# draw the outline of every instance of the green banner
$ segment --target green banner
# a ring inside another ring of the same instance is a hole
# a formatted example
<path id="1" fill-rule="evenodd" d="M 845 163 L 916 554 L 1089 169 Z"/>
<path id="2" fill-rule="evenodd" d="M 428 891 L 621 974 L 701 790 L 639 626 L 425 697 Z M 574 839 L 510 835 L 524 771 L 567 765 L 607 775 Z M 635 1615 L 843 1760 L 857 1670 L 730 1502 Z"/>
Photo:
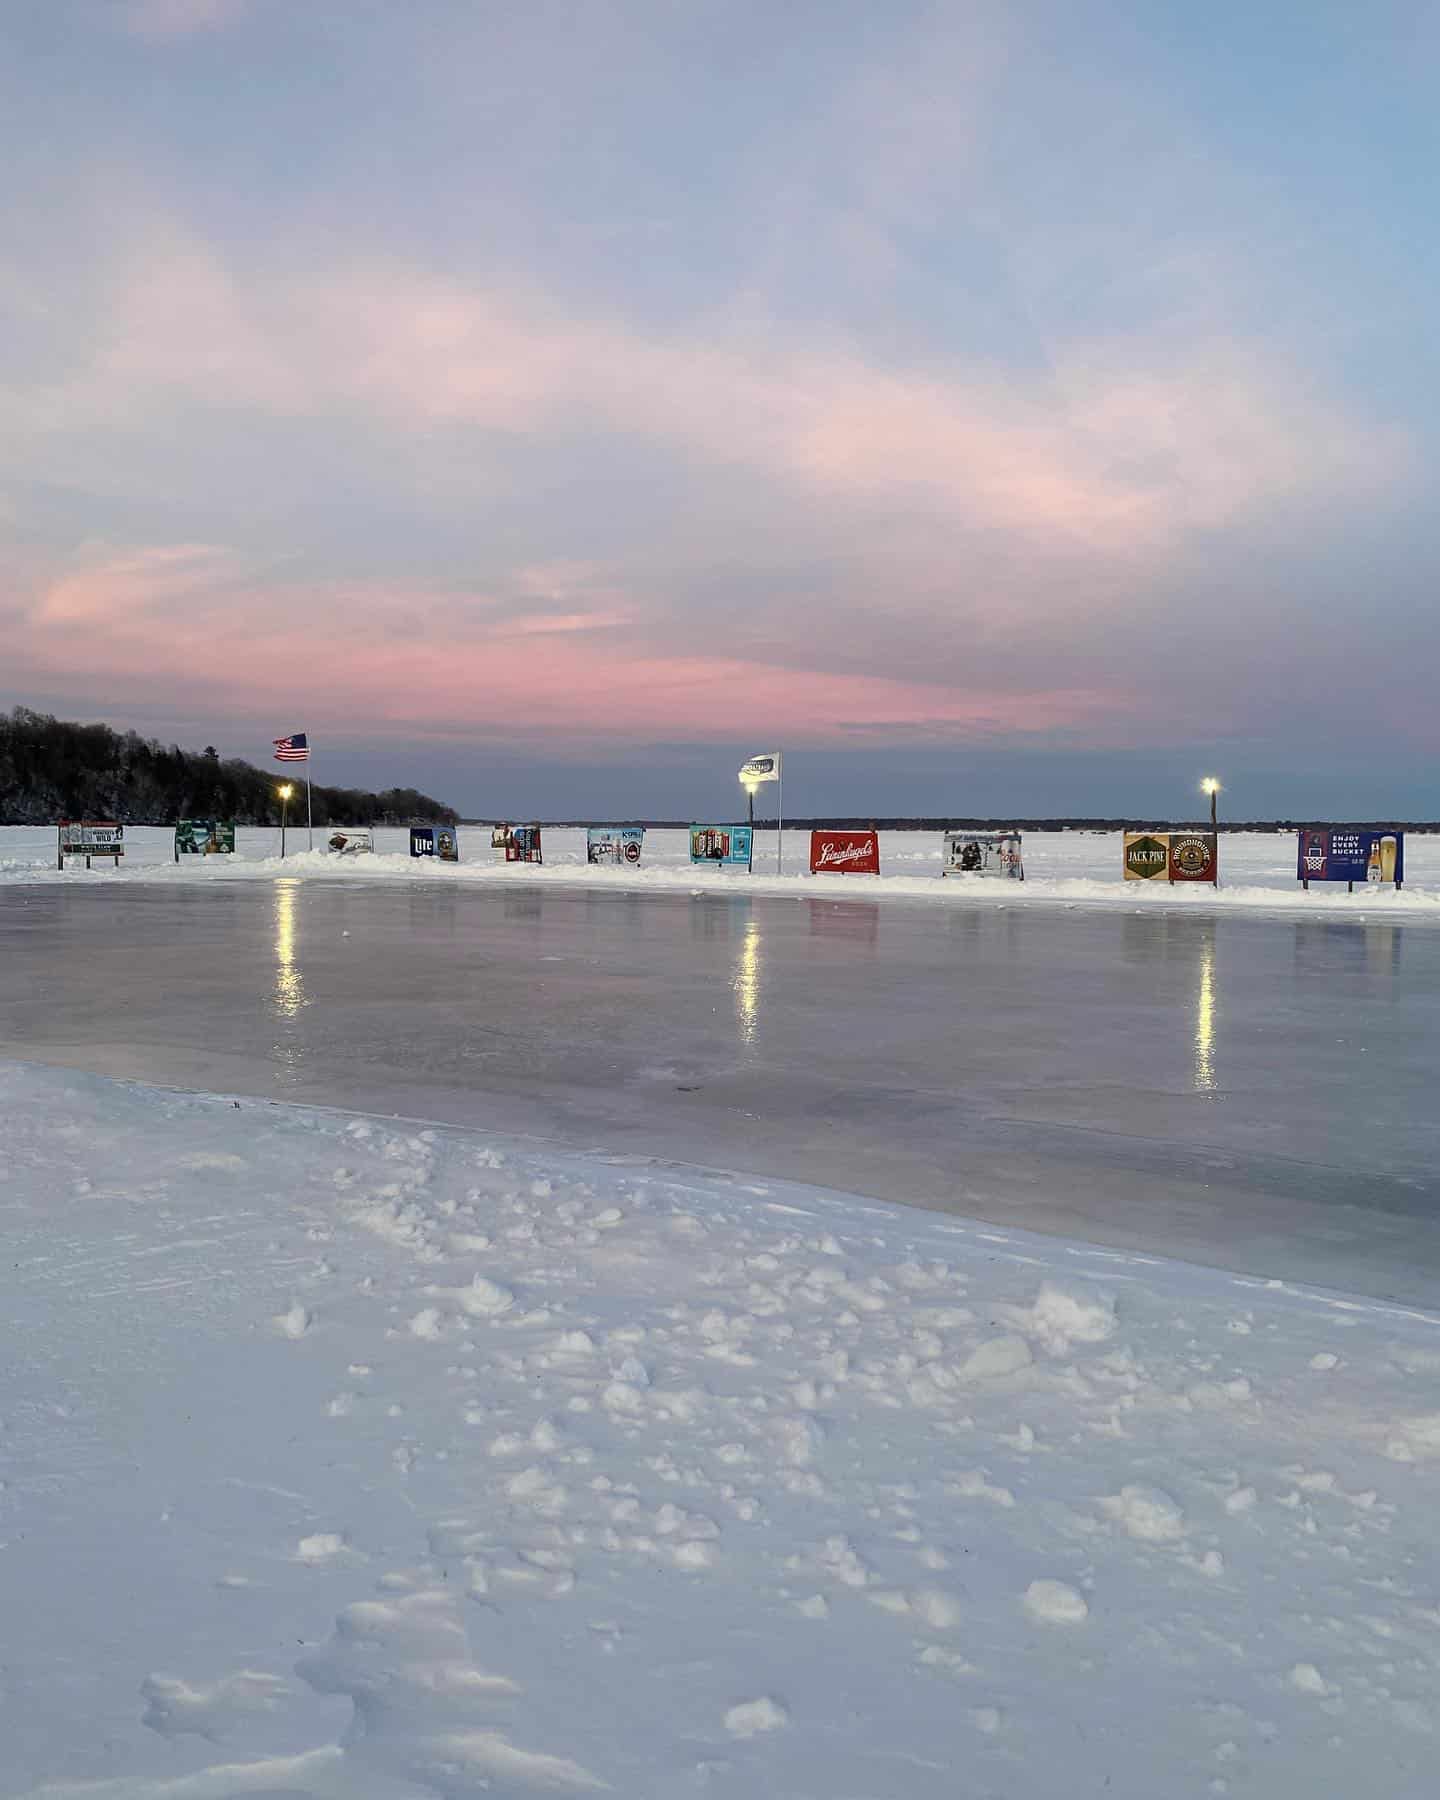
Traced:
<path id="1" fill-rule="evenodd" d="M 175 828 L 174 853 L 177 861 L 183 855 L 234 854 L 236 838 L 234 822 L 200 819 L 177 821 Z"/>

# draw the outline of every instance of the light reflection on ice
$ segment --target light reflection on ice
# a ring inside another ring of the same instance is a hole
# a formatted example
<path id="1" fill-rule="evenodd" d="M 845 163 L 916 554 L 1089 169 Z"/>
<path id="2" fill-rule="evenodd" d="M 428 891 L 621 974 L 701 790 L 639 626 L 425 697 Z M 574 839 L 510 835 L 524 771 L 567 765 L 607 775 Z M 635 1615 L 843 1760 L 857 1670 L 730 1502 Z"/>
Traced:
<path id="1" fill-rule="evenodd" d="M 1215 1064 L 1215 936 L 1212 928 L 1202 938 L 1194 1034 L 1194 1083 L 1197 1092 L 1214 1092 L 1216 1088 Z"/>
<path id="2" fill-rule="evenodd" d="M 295 962 L 295 931 L 296 899 L 299 883 L 294 880 L 278 880 L 275 885 L 275 942 L 276 964 L 274 996 L 274 1010 L 279 1018 L 294 1018 L 308 1002 L 304 989 L 303 976 Z"/>
<path id="3" fill-rule="evenodd" d="M 742 1043 L 750 1046 L 755 1041 L 760 985 L 760 925 L 753 915 L 747 922 L 737 955 L 732 985 L 735 996 L 737 1022 Z"/>

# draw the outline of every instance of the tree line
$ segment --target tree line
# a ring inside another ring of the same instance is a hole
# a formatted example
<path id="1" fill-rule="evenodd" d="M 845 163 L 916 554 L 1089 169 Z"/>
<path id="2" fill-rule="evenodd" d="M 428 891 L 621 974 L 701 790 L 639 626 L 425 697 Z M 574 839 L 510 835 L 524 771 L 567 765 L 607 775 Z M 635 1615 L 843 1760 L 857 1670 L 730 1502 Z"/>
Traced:
<path id="1" fill-rule="evenodd" d="M 304 768 L 279 765 L 281 774 L 260 769 L 242 760 L 221 757 L 212 745 L 196 753 L 98 723 L 81 725 L 18 706 L 9 714 L 0 713 L 0 825 L 44 825 L 63 819 L 95 818 L 131 824 L 167 824 L 182 818 L 218 818 L 249 826 L 279 824 L 278 785 L 286 780 L 297 786 L 290 808 L 291 821 L 304 818 Z M 379 793 L 317 784 L 311 790 L 315 824 L 404 825 L 413 822 L 456 824 L 458 813 L 413 788 L 392 788 Z"/>

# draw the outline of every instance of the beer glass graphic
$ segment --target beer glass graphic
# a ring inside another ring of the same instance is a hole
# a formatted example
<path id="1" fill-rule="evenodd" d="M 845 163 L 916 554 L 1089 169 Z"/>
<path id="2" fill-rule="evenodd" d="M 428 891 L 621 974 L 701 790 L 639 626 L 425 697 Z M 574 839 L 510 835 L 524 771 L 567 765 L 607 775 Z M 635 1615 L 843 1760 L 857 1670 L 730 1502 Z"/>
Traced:
<path id="1" fill-rule="evenodd" d="M 1397 838 L 1392 834 L 1387 834 L 1380 841 L 1380 873 L 1379 878 L 1382 883 L 1393 883 L 1395 879 L 1397 856 Z"/>

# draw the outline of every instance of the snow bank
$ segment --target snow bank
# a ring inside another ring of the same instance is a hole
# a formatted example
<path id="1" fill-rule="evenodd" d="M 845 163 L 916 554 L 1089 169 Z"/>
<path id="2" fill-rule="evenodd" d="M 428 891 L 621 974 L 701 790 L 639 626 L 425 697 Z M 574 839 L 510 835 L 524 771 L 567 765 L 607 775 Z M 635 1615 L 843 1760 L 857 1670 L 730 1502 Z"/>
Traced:
<path id="1" fill-rule="evenodd" d="M 487 828 L 461 828 L 463 863 L 452 866 L 408 857 L 408 835 L 398 830 L 376 830 L 377 854 L 347 858 L 294 848 L 281 860 L 276 831 L 241 830 L 234 857 L 172 859 L 170 832 L 158 828 L 130 827 L 123 866 L 56 869 L 53 828 L 0 828 L 0 891 L 8 886 L 153 882 L 195 884 L 285 879 L 345 882 L 446 882 L 464 887 L 512 884 L 691 895 L 722 893 L 860 901 L 917 900 L 953 907 L 1094 907 L 1376 918 L 1440 924 L 1440 837 L 1412 836 L 1405 847 L 1410 878 L 1402 890 L 1316 884 L 1306 894 L 1295 880 L 1295 835 L 1233 834 L 1221 839 L 1222 886 L 1127 883 L 1122 880 L 1119 833 L 1035 833 L 1025 837 L 1026 882 L 941 879 L 941 838 L 938 832 L 881 832 L 881 877 L 809 876 L 807 833 L 786 833 L 782 875 L 774 872 L 774 833 L 758 835 L 754 873 L 690 866 L 687 835 L 672 829 L 647 833 L 644 862 L 638 869 L 591 867 L 585 862 L 584 831 L 571 828 L 545 828 L 545 865 L 502 865 L 491 860 Z"/>
<path id="2" fill-rule="evenodd" d="M 13 1336 L 0 1377 L 0 1564 L 24 1649 L 6 1661 L 4 1795 L 39 1800 L 442 1800 L 544 1794 L 937 1800 L 960 1791 L 1035 1800 L 1066 1793 L 1409 1799 L 1429 1791 L 1440 1695 L 1438 1317 L 772 1184 L 343 1115 L 184 1096 L 0 1064 L 0 1304 Z"/>

